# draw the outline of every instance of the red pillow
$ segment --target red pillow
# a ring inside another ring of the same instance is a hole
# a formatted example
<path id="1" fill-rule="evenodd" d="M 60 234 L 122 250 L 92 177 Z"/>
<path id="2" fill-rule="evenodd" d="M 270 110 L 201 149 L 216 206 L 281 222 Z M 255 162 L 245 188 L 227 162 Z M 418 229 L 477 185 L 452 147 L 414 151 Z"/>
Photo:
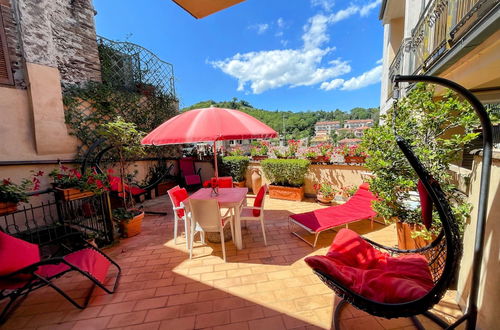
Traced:
<path id="1" fill-rule="evenodd" d="M 329 275 L 344 286 L 366 298 L 385 303 L 399 303 L 412 301 L 420 298 L 430 291 L 434 286 L 426 258 L 420 255 L 410 255 L 402 257 L 392 257 L 377 250 L 351 230 L 342 229 L 336 236 L 327 256 L 313 256 L 305 259 L 306 263 L 311 267 Z"/>
<path id="2" fill-rule="evenodd" d="M 417 189 L 420 197 L 421 209 L 422 219 L 425 226 L 429 230 L 432 225 L 432 218 L 433 202 L 421 180 L 419 180 L 417 185 Z"/>
<path id="3" fill-rule="evenodd" d="M 39 249 L 38 245 L 27 242 L 9 235 L 0 231 L 0 276 L 6 275 L 38 262 L 40 261 Z"/>
<path id="4" fill-rule="evenodd" d="M 179 207 L 181 202 L 183 202 L 188 196 L 186 189 L 182 188 L 173 192 L 172 191 L 172 196 L 173 202 L 175 207 Z M 183 209 L 180 209 L 176 211 L 179 218 L 182 218 L 184 215 L 185 214 Z"/>
<path id="5" fill-rule="evenodd" d="M 265 186 L 262 186 L 259 191 L 254 201 L 254 207 L 261 207 L 265 194 Z M 254 209 L 253 212 L 253 216 L 257 217 L 260 216 L 260 210 Z"/>

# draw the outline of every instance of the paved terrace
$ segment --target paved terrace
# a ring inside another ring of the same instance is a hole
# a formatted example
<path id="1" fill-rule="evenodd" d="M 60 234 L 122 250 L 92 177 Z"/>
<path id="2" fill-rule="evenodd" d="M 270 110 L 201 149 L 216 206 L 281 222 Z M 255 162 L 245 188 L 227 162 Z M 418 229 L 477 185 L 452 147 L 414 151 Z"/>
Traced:
<path id="1" fill-rule="evenodd" d="M 183 237 L 176 246 L 173 241 L 173 219 L 170 202 L 165 195 L 144 204 L 148 210 L 169 210 L 168 216 L 146 216 L 143 223 L 143 231 L 139 236 L 122 240 L 117 246 L 104 250 L 121 265 L 123 271 L 118 291 L 113 295 L 107 295 L 99 289 L 95 290 L 89 305 L 85 310 L 78 310 L 49 287 L 31 293 L 11 316 L 1 329 L 149 329 L 208 329 L 221 330 L 236 329 L 240 330 L 253 329 L 330 329 L 334 306 L 339 299 L 312 272 L 303 260 L 306 256 L 325 253 L 335 234 L 333 230 L 321 234 L 317 247 L 313 249 L 288 233 L 288 214 L 313 210 L 322 207 L 310 200 L 299 202 L 282 201 L 266 198 L 266 226 L 268 246 L 263 245 L 259 222 L 252 222 L 242 230 L 245 249 L 238 251 L 230 240 L 227 245 L 227 263 L 223 262 L 220 244 L 213 244 L 203 247 L 195 247 L 193 260 L 189 260 Z M 341 324 L 344 329 L 415 329 L 408 318 L 388 320 L 371 316 L 349 306 L 343 310 Z M 373 230 L 368 219 L 348 226 L 353 230 L 379 242 L 392 245 L 396 244 L 395 227 L 375 224 Z M 77 275 L 67 275 L 57 281 L 75 297 L 84 297 L 90 287 L 89 282 Z M 436 313 L 450 320 L 459 313 L 453 299 L 455 293 L 450 291 L 440 305 L 435 307 Z M 421 316 L 424 326 L 428 329 L 438 328 Z"/>

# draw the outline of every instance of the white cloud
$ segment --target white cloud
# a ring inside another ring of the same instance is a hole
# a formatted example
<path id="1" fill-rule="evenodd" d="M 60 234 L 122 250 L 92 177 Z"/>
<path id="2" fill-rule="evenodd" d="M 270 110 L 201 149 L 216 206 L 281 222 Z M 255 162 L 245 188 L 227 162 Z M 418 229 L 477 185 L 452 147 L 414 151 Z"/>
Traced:
<path id="1" fill-rule="evenodd" d="M 269 28 L 269 24 L 263 23 L 261 24 L 255 24 L 248 27 L 249 29 L 253 29 L 257 31 L 257 34 L 262 34 L 266 32 Z"/>
<path id="2" fill-rule="evenodd" d="M 320 85 L 320 89 L 326 90 L 327 91 L 341 87 L 344 82 L 344 79 L 340 79 L 334 79 L 329 82 L 324 82 Z"/>
<path id="3" fill-rule="evenodd" d="M 320 85 L 320 89 L 328 91 L 333 89 L 348 90 L 354 90 L 362 88 L 379 82 L 381 78 L 382 74 L 382 65 L 379 64 L 380 60 L 376 62 L 378 65 L 366 72 L 356 77 L 353 77 L 347 80 L 341 79 L 335 79 L 328 82 L 324 82 Z"/>
<path id="4" fill-rule="evenodd" d="M 277 19 L 276 23 L 278 27 L 279 29 L 280 27 L 280 29 L 285 27 L 285 23 L 284 19 L 280 17 L 280 18 Z"/>
<path id="5" fill-rule="evenodd" d="M 332 0 L 311 0 L 311 6 L 316 7 L 320 7 L 324 9 L 324 10 L 328 12 L 332 9 L 334 5 L 334 1 Z"/>
<path id="6" fill-rule="evenodd" d="M 303 48 L 261 51 L 238 54 L 222 60 L 207 62 L 214 67 L 238 80 L 238 91 L 245 91 L 248 85 L 253 93 L 259 94 L 267 90 L 287 86 L 291 87 L 316 85 L 321 83 L 320 88 L 326 90 L 337 89 L 348 90 L 360 88 L 376 82 L 380 79 L 380 71 L 377 81 L 373 82 L 377 73 L 369 71 L 358 77 L 352 78 L 346 81 L 337 77 L 348 73 L 352 70 L 348 62 L 340 59 L 333 60 L 326 65 L 322 65 L 323 59 L 329 54 L 334 51 L 336 47 L 324 47 L 325 43 L 329 41 L 329 36 L 327 32 L 328 26 L 357 14 L 365 15 L 380 3 L 380 0 L 375 0 L 364 6 L 351 5 L 347 8 L 327 15 L 318 14 L 310 18 L 303 28 L 304 32 L 302 36 Z M 275 22 L 278 27 L 286 26 L 284 20 L 280 18 Z M 269 24 L 257 24 L 265 26 L 261 28 L 262 34 L 269 28 Z M 279 40 L 285 48 L 289 42 L 285 40 Z M 274 35 L 278 37 L 284 36 L 278 32 Z"/>
<path id="7" fill-rule="evenodd" d="M 351 78 L 343 83 L 342 90 L 354 90 L 358 89 L 377 83 L 381 80 L 382 72 L 382 65 L 379 65 L 364 73 L 359 76 Z"/>

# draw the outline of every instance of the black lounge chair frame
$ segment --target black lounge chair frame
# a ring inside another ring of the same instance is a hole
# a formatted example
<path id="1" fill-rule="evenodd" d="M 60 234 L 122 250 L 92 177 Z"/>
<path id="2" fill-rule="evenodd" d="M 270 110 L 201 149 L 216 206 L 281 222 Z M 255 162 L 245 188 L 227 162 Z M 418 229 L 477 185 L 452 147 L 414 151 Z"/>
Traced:
<path id="1" fill-rule="evenodd" d="M 0 280 L 7 280 L 18 275 L 27 274 L 34 276 L 25 285 L 19 288 L 11 290 L 0 290 L 0 301 L 9 298 L 10 300 L 0 313 L 0 325 L 5 321 L 8 315 L 18 298 L 25 297 L 31 292 L 43 287 L 48 286 L 52 288 L 76 307 L 80 309 L 85 309 L 88 305 L 94 289 L 96 285 L 109 294 L 113 294 L 116 290 L 118 286 L 121 273 L 121 269 L 119 265 L 98 248 L 90 244 L 84 239 L 80 232 L 66 235 L 39 245 L 41 248 L 45 245 L 58 245 L 59 248 L 55 256 L 51 256 L 38 262 L 12 273 L 4 276 L 0 276 Z M 77 267 L 64 259 L 64 255 L 86 248 L 94 249 L 111 263 L 117 270 L 117 272 L 113 286 L 109 289 L 89 273 Z M 52 281 L 72 271 L 76 271 L 90 280 L 93 284 L 86 296 L 83 305 L 79 303 L 60 288 Z M 64 264 L 68 266 L 68 269 L 51 277 L 44 277 L 34 272 L 41 266 L 46 265 L 55 265 L 57 264 Z M 80 249 L 74 250 L 69 248 L 69 244 L 65 244 L 64 240 L 70 241 L 72 246 L 77 240 L 80 245 Z M 61 254 L 64 249 L 67 253 Z"/>
<path id="2" fill-rule="evenodd" d="M 416 316 L 422 314 L 430 319 L 442 328 L 453 329 L 465 322 L 468 330 L 475 329 L 477 318 L 477 302 L 483 252 L 484 236 L 492 154 L 492 131 L 491 122 L 486 111 L 480 101 L 469 91 L 463 87 L 451 81 L 442 78 L 430 76 L 398 76 L 394 78 L 396 92 L 394 97 L 398 96 L 398 82 L 426 82 L 438 84 L 454 90 L 466 98 L 472 105 L 481 122 L 483 134 L 483 159 L 478 210 L 478 217 L 473 257 L 471 286 L 466 313 L 451 325 L 428 311 L 439 302 L 449 287 L 456 273 L 462 250 L 462 242 L 458 231 L 458 227 L 446 198 L 439 185 L 426 171 L 405 141 L 397 136 L 397 143 L 423 183 L 439 214 L 442 224 L 442 230 L 433 242 L 423 248 L 411 250 L 405 250 L 384 246 L 364 238 L 369 243 L 377 249 L 388 253 L 393 256 L 415 253 L 426 255 L 429 266 L 435 285 L 425 296 L 413 301 L 396 304 L 383 303 L 371 300 L 356 293 L 346 287 L 330 276 L 318 270 L 314 270 L 315 274 L 342 299 L 338 304 L 335 310 L 333 320 L 335 329 L 339 329 L 340 323 L 340 312 L 347 302 L 359 309 L 367 312 L 372 315 L 386 318 L 411 317 L 417 329 L 425 329 Z"/>

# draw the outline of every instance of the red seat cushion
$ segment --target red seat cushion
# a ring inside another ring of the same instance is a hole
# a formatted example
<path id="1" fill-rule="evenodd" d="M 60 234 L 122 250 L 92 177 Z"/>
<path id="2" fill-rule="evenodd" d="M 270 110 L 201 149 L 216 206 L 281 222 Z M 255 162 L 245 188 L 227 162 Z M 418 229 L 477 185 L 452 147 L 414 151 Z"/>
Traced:
<path id="1" fill-rule="evenodd" d="M 90 248 L 86 248 L 69 254 L 64 257 L 67 262 L 88 273 L 102 283 L 104 284 L 110 264 L 109 260 L 96 250 Z M 65 272 L 71 268 L 65 264 L 62 263 L 54 265 L 44 265 L 36 272 L 45 277 L 49 278 Z"/>
<path id="2" fill-rule="evenodd" d="M 201 184 L 201 179 L 199 175 L 185 175 L 185 179 L 186 185 L 192 185 Z"/>
<path id="3" fill-rule="evenodd" d="M 233 186 L 233 182 L 232 177 L 219 177 L 217 180 L 217 181 L 219 188 L 232 188 Z"/>
<path id="4" fill-rule="evenodd" d="M 254 207 L 261 207 L 263 200 L 265 196 L 265 186 L 262 186 L 259 191 L 254 201 Z M 256 217 L 260 216 L 260 210 L 253 209 L 253 215 Z"/>
<path id="5" fill-rule="evenodd" d="M 342 229 L 337 234 L 326 256 L 313 256 L 305 259 L 306 263 L 312 268 L 328 274 L 342 285 L 362 296 L 375 301 L 386 303 L 399 303 L 413 301 L 420 298 L 432 289 L 433 285 L 432 277 L 425 257 L 416 254 L 399 257 L 392 257 L 388 254 L 378 251 L 353 231 L 346 229 Z"/>
<path id="6" fill-rule="evenodd" d="M 0 231 L 0 276 L 9 274 L 40 261 L 40 254 L 38 245 L 27 242 L 9 235 Z"/>
<path id="7" fill-rule="evenodd" d="M 182 188 L 172 192 L 172 200 L 174 204 L 175 207 L 179 207 L 181 202 L 183 202 L 188 196 L 186 189 Z M 180 209 L 176 211 L 179 218 L 181 218 L 183 217 L 185 213 L 183 209 Z"/>

